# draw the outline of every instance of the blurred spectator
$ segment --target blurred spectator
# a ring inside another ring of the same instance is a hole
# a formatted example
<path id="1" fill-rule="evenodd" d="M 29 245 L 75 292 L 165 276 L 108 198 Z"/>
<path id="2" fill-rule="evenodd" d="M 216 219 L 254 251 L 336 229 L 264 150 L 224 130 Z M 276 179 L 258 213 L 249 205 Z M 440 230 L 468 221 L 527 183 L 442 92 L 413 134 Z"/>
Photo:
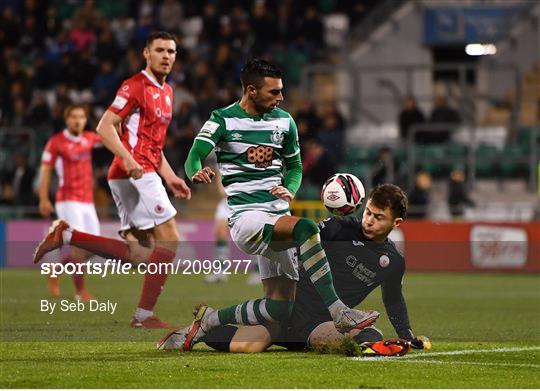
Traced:
<path id="1" fill-rule="evenodd" d="M 136 48 L 140 48 L 144 47 L 146 41 L 151 32 L 154 30 L 154 24 L 153 19 L 151 14 L 144 14 L 141 19 L 140 23 L 135 28 L 133 37 L 134 43 Z"/>
<path id="2" fill-rule="evenodd" d="M 459 114 L 456 110 L 452 108 L 448 105 L 446 97 L 440 95 L 435 98 L 434 107 L 432 111 L 430 121 L 434 123 L 457 123 L 461 122 L 461 118 Z"/>
<path id="3" fill-rule="evenodd" d="M 45 24 L 46 28 L 46 34 L 48 39 L 57 35 L 62 29 L 61 25 L 61 21 L 58 15 L 57 8 L 53 5 L 49 5 L 46 10 Z"/>
<path id="4" fill-rule="evenodd" d="M 220 24 L 220 17 L 218 13 L 218 10 L 215 4 L 209 1 L 204 7 L 202 18 L 203 22 L 203 26 L 201 40 L 209 42 L 213 42 L 219 35 L 221 27 Z"/>
<path id="5" fill-rule="evenodd" d="M 256 0 L 252 12 L 252 19 L 251 30 L 254 40 L 253 39 L 252 51 L 254 55 L 259 56 L 268 51 L 270 44 L 275 41 L 278 33 L 275 17 L 267 7 L 264 1 L 260 0 Z"/>
<path id="6" fill-rule="evenodd" d="M 407 95 L 403 101 L 403 106 L 401 111 L 399 115 L 399 127 L 401 140 L 406 143 L 411 126 L 425 122 L 425 117 L 421 110 L 418 108 L 417 103 L 415 99 L 412 95 Z"/>
<path id="7" fill-rule="evenodd" d="M 319 140 L 315 139 L 306 140 L 304 154 L 302 159 L 303 171 L 303 177 L 315 186 L 321 186 L 328 177 L 335 173 L 336 169 L 332 159 L 329 155 L 327 150 Z"/>
<path id="8" fill-rule="evenodd" d="M 445 97 L 440 95 L 435 98 L 434 105 L 430 118 L 430 122 L 434 124 L 459 124 L 461 121 L 461 117 L 457 111 L 449 106 Z M 447 129 L 443 129 L 436 132 L 427 132 L 422 134 L 423 136 L 420 141 L 424 143 L 444 143 L 449 141 L 454 127 L 451 127 Z"/>
<path id="9" fill-rule="evenodd" d="M 27 103 L 25 99 L 21 97 L 16 97 L 13 103 L 13 110 L 11 118 L 12 125 L 16 127 L 22 127 L 26 126 L 28 122 L 27 109 Z"/>
<path id="10" fill-rule="evenodd" d="M 136 49 L 132 47 L 129 47 L 121 63 L 121 70 L 122 74 L 134 74 L 141 70 L 143 66 L 142 60 Z"/>
<path id="11" fill-rule="evenodd" d="M 95 59 L 91 55 L 90 49 L 79 53 L 74 59 L 73 63 L 70 65 L 74 67 L 70 71 L 73 78 L 70 87 L 74 88 L 77 90 L 89 90 L 92 86 L 94 79 L 99 68 Z"/>
<path id="12" fill-rule="evenodd" d="M 20 21 L 17 15 L 14 11 L 12 7 L 8 6 L 4 6 L 2 13 L 2 17 L 0 23 L 2 30 L 3 34 L 0 34 L 0 47 L 7 47 L 5 46 L 13 47 L 18 45 L 20 37 Z"/>
<path id="13" fill-rule="evenodd" d="M 213 58 L 211 67 L 213 75 L 217 78 L 220 87 L 223 87 L 227 82 L 229 80 L 233 79 L 236 75 L 236 69 L 235 64 L 232 58 L 231 47 L 225 42 L 218 44 L 214 58 Z"/>
<path id="14" fill-rule="evenodd" d="M 335 103 L 328 105 L 322 114 L 322 126 L 319 132 L 319 138 L 321 142 L 327 149 L 330 157 L 335 164 L 339 164 L 343 158 L 345 133 L 346 127 L 344 118 L 340 113 Z"/>
<path id="15" fill-rule="evenodd" d="M 30 14 L 25 17 L 24 22 L 24 27 L 21 33 L 19 41 L 19 46 L 24 56 L 32 58 L 35 57 L 36 53 L 41 50 L 44 42 L 45 35 L 45 31 L 41 31 L 38 26 L 36 22 L 36 16 Z"/>
<path id="16" fill-rule="evenodd" d="M 474 207 L 475 205 L 474 201 L 469 196 L 465 182 L 465 174 L 462 168 L 457 167 L 453 170 L 450 175 L 448 189 L 448 202 L 450 213 L 454 219 L 462 218 L 464 214 L 466 206 Z"/>
<path id="17" fill-rule="evenodd" d="M 388 146 L 380 148 L 376 163 L 373 166 L 371 176 L 371 182 L 372 188 L 380 184 L 391 183 L 395 183 L 395 175 L 394 161 L 392 151 Z"/>
<path id="18" fill-rule="evenodd" d="M 115 40 L 121 48 L 125 50 L 130 44 L 133 38 L 135 27 L 135 21 L 131 18 L 129 18 L 125 15 L 121 15 L 116 19 L 112 21 L 111 27 Z"/>
<path id="19" fill-rule="evenodd" d="M 104 107 L 109 105 L 112 100 L 117 89 L 120 83 L 120 80 L 114 72 L 113 65 L 110 60 L 105 60 L 100 63 L 100 72 L 95 79 L 93 85 L 93 90 L 95 97 L 94 101 L 96 104 Z"/>
<path id="20" fill-rule="evenodd" d="M 15 165 L 14 169 L 3 173 L 3 187 L 2 202 L 14 205 L 30 205 L 35 204 L 37 199 L 35 195 L 33 185 L 35 174 L 34 168 L 30 167 L 26 155 L 20 152 L 17 152 L 14 159 Z"/>
<path id="21" fill-rule="evenodd" d="M 91 49 L 92 45 L 95 43 L 96 35 L 94 31 L 91 28 L 88 21 L 83 16 L 78 18 L 74 18 L 73 22 L 73 26 L 70 33 L 70 38 L 73 43 L 76 52 L 85 52 Z"/>
<path id="22" fill-rule="evenodd" d="M 119 48 L 115 41 L 111 28 L 108 25 L 102 29 L 97 40 L 96 47 L 94 52 L 94 56 L 100 61 L 109 61 L 113 63 L 116 63 L 119 57 Z"/>
<path id="23" fill-rule="evenodd" d="M 299 108 L 293 117 L 297 124 L 300 142 L 301 143 L 310 139 L 317 137 L 319 132 L 321 119 L 318 116 L 312 101 L 308 99 L 304 99 L 301 103 Z"/>
<path id="24" fill-rule="evenodd" d="M 107 20 L 103 12 L 99 9 L 95 7 L 95 0 L 84 0 L 83 6 L 78 8 L 76 12 L 73 14 L 72 19 L 75 21 L 82 21 L 83 25 L 94 30 L 95 31 L 99 31 L 105 27 Z"/>
<path id="25" fill-rule="evenodd" d="M 37 129 L 42 129 L 46 130 L 50 128 L 51 122 L 51 113 L 44 94 L 43 93 L 35 92 L 33 100 L 29 108 L 29 119 L 27 125 L 31 126 Z"/>
<path id="26" fill-rule="evenodd" d="M 54 84 L 57 76 L 54 69 L 46 60 L 44 56 L 39 56 L 35 62 L 34 72 L 32 80 L 32 83 L 35 88 L 42 91 L 51 88 Z"/>
<path id="27" fill-rule="evenodd" d="M 55 65 L 61 62 L 62 57 L 67 53 L 71 52 L 74 47 L 73 43 L 70 39 L 70 34 L 69 30 L 64 29 L 60 30 L 56 37 L 47 39 L 46 44 L 46 57 L 48 62 Z"/>
<path id="28" fill-rule="evenodd" d="M 411 218 L 422 219 L 427 217 L 429 203 L 430 201 L 430 192 L 432 183 L 430 174 L 424 171 L 421 171 L 416 174 L 414 187 L 408 195 L 409 204 L 408 217 Z"/>
<path id="29" fill-rule="evenodd" d="M 325 45 L 324 36 L 324 26 L 316 6 L 310 3 L 304 11 L 304 18 L 294 18 L 297 23 L 296 28 L 296 36 L 302 38 L 308 45 L 312 49 L 321 49 L 321 45 Z"/>
<path id="30" fill-rule="evenodd" d="M 173 116 L 173 122 L 169 128 L 165 153 L 170 164 L 176 171 L 177 167 L 183 174 L 183 165 L 191 147 L 196 134 L 201 124 L 198 116 L 196 113 L 195 102 L 184 99 Z"/>
<path id="31" fill-rule="evenodd" d="M 166 30 L 172 34 L 178 34 L 180 31 L 180 26 L 182 25 L 183 17 L 183 12 L 181 4 L 176 0 L 164 0 L 159 9 L 159 21 L 160 27 Z"/>

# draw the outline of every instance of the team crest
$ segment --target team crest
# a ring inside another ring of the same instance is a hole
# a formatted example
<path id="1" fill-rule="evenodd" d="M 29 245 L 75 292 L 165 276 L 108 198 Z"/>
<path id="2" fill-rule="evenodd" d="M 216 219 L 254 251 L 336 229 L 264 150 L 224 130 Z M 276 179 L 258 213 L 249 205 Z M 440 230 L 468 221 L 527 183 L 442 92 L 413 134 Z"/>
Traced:
<path id="1" fill-rule="evenodd" d="M 357 261 L 356 257 L 352 256 L 354 255 L 351 255 L 347 256 L 345 261 L 348 266 L 353 267 L 356 265 Z"/>
<path id="2" fill-rule="evenodd" d="M 165 98 L 166 104 L 167 106 L 171 106 L 171 100 L 169 96 L 167 95 Z"/>
<path id="3" fill-rule="evenodd" d="M 386 255 L 382 255 L 379 260 L 379 264 L 382 268 L 386 268 L 390 264 L 390 260 L 388 256 Z"/>
<path id="4" fill-rule="evenodd" d="M 157 214 L 162 214 L 164 212 L 164 208 L 160 205 L 159 204 L 155 206 L 155 209 L 154 209 Z"/>
<path id="5" fill-rule="evenodd" d="M 283 142 L 284 138 L 284 134 L 283 130 L 276 126 L 276 128 L 272 133 L 271 139 L 274 144 L 281 145 Z"/>

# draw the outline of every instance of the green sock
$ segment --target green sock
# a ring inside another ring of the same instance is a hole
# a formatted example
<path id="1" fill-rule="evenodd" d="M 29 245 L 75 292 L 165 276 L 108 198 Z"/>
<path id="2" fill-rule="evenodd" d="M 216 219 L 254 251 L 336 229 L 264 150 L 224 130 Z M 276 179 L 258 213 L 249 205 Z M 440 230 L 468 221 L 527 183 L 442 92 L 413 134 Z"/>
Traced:
<path id="1" fill-rule="evenodd" d="M 299 259 L 310 278 L 315 288 L 327 307 L 329 307 L 336 302 L 340 300 L 334 288 L 332 274 L 330 268 L 324 249 L 322 247 L 318 227 L 313 221 L 303 218 L 297 222 L 293 230 L 293 237 L 299 246 Z"/>
<path id="2" fill-rule="evenodd" d="M 293 302 L 285 300 L 256 299 L 222 309 L 217 311 L 220 325 L 230 324 L 255 325 L 271 322 L 278 322 L 288 318 L 292 310 Z"/>

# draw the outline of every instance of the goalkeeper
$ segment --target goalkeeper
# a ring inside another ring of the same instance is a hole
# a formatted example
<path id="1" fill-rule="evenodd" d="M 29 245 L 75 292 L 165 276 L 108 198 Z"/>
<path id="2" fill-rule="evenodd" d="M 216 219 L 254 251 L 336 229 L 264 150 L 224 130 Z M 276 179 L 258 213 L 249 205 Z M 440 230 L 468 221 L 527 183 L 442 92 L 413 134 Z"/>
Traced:
<path id="1" fill-rule="evenodd" d="M 361 222 L 357 217 L 337 217 L 324 220 L 319 225 L 322 242 L 328 257 L 337 293 L 346 305 L 353 308 L 361 303 L 379 285 L 382 289 L 382 297 L 389 319 L 400 339 L 410 341 L 412 347 L 418 349 L 429 348 L 429 342 L 425 339 L 416 337 L 410 325 L 405 301 L 402 292 L 402 281 L 405 270 L 405 260 L 388 236 L 392 230 L 403 222 L 407 211 L 407 198 L 403 191 L 395 185 L 385 184 L 373 189 L 369 195 Z M 381 332 L 372 326 L 361 330 L 354 330 L 347 334 L 343 334 L 337 331 L 328 310 L 312 285 L 306 272 L 301 268 L 299 281 L 296 288 L 296 299 L 291 317 L 282 323 L 280 336 L 272 342 L 270 334 L 263 325 L 238 327 L 230 325 L 217 327 L 210 332 L 200 341 L 217 350 L 235 352 L 262 352 L 272 344 L 284 346 L 290 350 L 322 349 L 326 347 L 339 346 L 343 340 L 348 337 L 361 344 L 383 340 Z M 158 345 L 158 349 L 171 349 L 190 350 L 191 347 L 183 345 L 182 332 L 171 332 Z M 262 257 L 259 262 L 261 268 L 265 267 L 266 260 Z"/>

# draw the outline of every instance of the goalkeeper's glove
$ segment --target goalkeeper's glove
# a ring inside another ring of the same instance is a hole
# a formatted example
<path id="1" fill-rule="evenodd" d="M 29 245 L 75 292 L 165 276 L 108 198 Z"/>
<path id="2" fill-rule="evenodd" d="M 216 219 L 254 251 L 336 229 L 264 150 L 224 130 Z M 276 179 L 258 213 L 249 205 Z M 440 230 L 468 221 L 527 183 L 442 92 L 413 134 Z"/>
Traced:
<path id="1" fill-rule="evenodd" d="M 428 337 L 422 336 L 418 336 L 408 340 L 411 344 L 412 349 L 431 349 L 431 343 Z"/>

